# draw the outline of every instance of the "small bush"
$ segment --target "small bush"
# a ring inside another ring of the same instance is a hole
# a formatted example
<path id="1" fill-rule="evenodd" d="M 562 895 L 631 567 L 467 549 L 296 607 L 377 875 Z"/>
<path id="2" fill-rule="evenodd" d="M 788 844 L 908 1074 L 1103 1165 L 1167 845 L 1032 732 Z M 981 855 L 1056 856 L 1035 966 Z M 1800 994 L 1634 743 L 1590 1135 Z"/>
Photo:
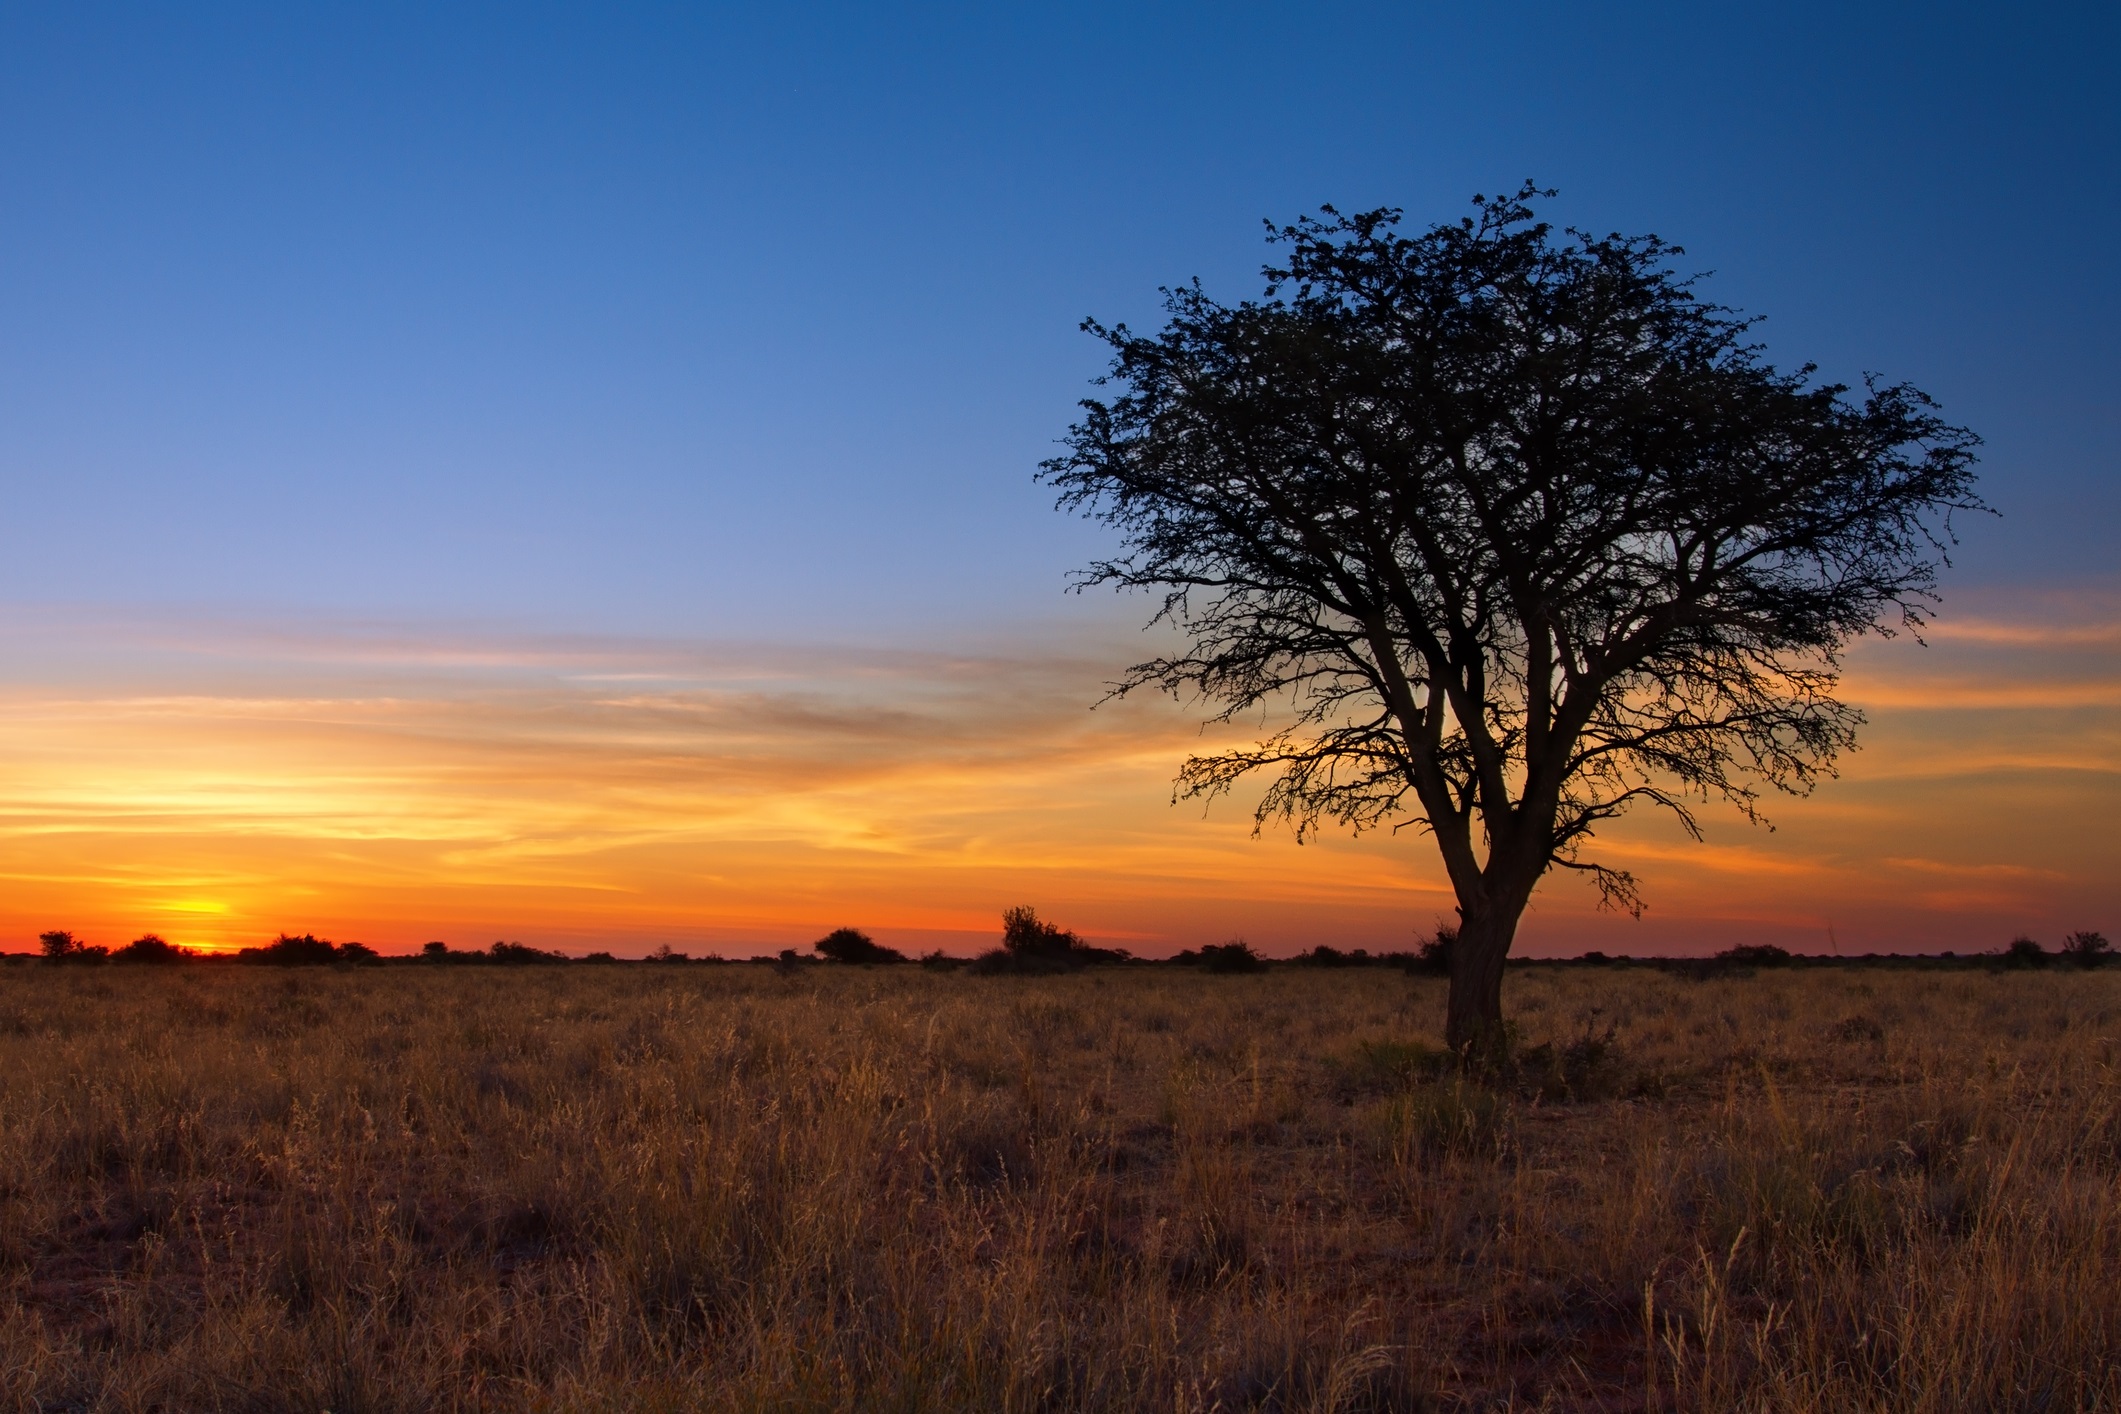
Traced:
<path id="1" fill-rule="evenodd" d="M 1401 1161 L 1432 1162 L 1447 1157 L 1468 1157 L 1497 1152 L 1506 1136 L 1507 1108 L 1502 1095 L 1465 1077 L 1455 1077 L 1445 1083 L 1418 1087 L 1394 1101 L 1384 1117 L 1392 1150 Z"/>
<path id="2" fill-rule="evenodd" d="M 1440 921 L 1432 936 L 1418 945 L 1412 970 L 1439 976 L 1448 976 L 1451 971 L 1453 954 L 1457 939 L 1457 929 Z"/>
<path id="3" fill-rule="evenodd" d="M 495 941 L 486 957 L 492 962 L 504 965 L 529 965 L 563 963 L 571 960 L 563 953 L 543 950 L 514 942 Z"/>
<path id="4" fill-rule="evenodd" d="M 567 955 L 556 951 L 546 951 L 515 942 L 497 941 L 487 950 L 452 950 L 443 942 L 430 942 L 424 945 L 420 957 L 424 962 L 458 965 L 521 965 L 566 963 L 572 961 Z"/>
<path id="5" fill-rule="evenodd" d="M 1520 1081 L 1532 1087 L 1542 1099 L 1550 1101 L 1580 1101 L 1604 1097 L 1616 1090 L 1619 1055 L 1615 1027 L 1609 1025 L 1601 1032 L 1586 1031 L 1562 1046 L 1548 1041 L 1525 1049 L 1515 1059 Z"/>
<path id="6" fill-rule="evenodd" d="M 2004 968 L 2016 970 L 2045 968 L 2051 958 L 2038 942 L 2028 937 L 2021 936 L 2013 940 L 1999 957 Z"/>
<path id="7" fill-rule="evenodd" d="M 44 958 L 48 961 L 58 963 L 86 964 L 102 962 L 109 956 L 109 949 L 105 946 L 84 944 L 69 931 L 55 930 L 40 934 L 40 945 Z"/>
<path id="8" fill-rule="evenodd" d="M 240 949 L 236 961 L 246 965 L 301 966 L 328 965 L 340 960 L 340 950 L 332 943 L 309 934 L 296 936 L 283 933 L 265 947 Z"/>
<path id="9" fill-rule="evenodd" d="M 1076 933 L 1039 918 L 1031 906 L 1017 906 L 1004 911 L 1003 918 L 1003 948 L 1013 954 L 1051 957 L 1065 956 L 1080 949 L 1084 945 Z"/>
<path id="10" fill-rule="evenodd" d="M 1131 954 L 1121 949 L 1108 949 L 1089 946 L 1076 933 L 1040 919 L 1030 906 L 1017 906 L 1004 911 L 1002 948 L 982 954 L 972 965 L 980 973 L 1027 973 L 1036 975 L 1076 969 L 1088 965 L 1131 961 Z"/>
<path id="11" fill-rule="evenodd" d="M 2090 931 L 2078 931 L 2071 934 L 2065 940 L 2061 950 L 2064 957 L 2078 966 L 2087 969 L 2101 966 L 2112 957 L 2112 945 L 2101 933 Z"/>
<path id="12" fill-rule="evenodd" d="M 111 954 L 111 961 L 131 964 L 166 965 L 185 961 L 195 956 L 190 950 L 168 943 L 157 935 L 151 933 L 142 936 Z"/>
<path id="13" fill-rule="evenodd" d="M 813 944 L 813 950 L 830 962 L 846 964 L 897 964 L 909 961 L 901 951 L 879 944 L 858 929 L 844 927 L 835 930 Z"/>
<path id="14" fill-rule="evenodd" d="M 1715 955 L 1715 961 L 1730 967 L 1773 968 L 1789 966 L 1795 959 L 1787 949 L 1771 944 L 1736 945 Z"/>
<path id="15" fill-rule="evenodd" d="M 1230 974 L 1263 972 L 1268 964 L 1243 939 L 1235 939 L 1225 944 L 1204 946 L 1200 951 L 1201 961 L 1210 972 Z"/>
<path id="16" fill-rule="evenodd" d="M 1451 1052 L 1416 1041 L 1373 1040 L 1358 1043 L 1343 1073 L 1354 1089 L 1396 1090 L 1439 1077 L 1456 1068 L 1459 1062 Z"/>

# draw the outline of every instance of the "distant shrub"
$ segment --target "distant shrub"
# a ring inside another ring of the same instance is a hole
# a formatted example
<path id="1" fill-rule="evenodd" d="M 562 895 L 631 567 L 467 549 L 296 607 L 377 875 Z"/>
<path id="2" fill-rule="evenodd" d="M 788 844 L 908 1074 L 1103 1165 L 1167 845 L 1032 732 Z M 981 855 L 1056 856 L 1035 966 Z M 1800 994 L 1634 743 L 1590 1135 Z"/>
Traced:
<path id="1" fill-rule="evenodd" d="M 1292 966 L 1326 968 L 1389 967 L 1412 973 L 1428 970 L 1418 952 L 1398 951 L 1373 953 L 1363 947 L 1345 951 L 1321 944 L 1295 956 L 1289 961 Z"/>
<path id="2" fill-rule="evenodd" d="M 1334 968 L 1388 965 L 1412 955 L 1398 953 L 1372 954 L 1366 949 L 1358 948 L 1345 952 L 1321 943 L 1289 960 L 1295 966 Z"/>
<path id="3" fill-rule="evenodd" d="M 1234 939 L 1224 944 L 1204 946 L 1200 951 L 1201 960 L 1210 972 L 1230 974 L 1262 972 L 1267 969 L 1267 963 L 1243 939 Z"/>
<path id="4" fill-rule="evenodd" d="M 102 962 L 109 957 L 109 949 L 105 946 L 84 944 L 69 931 L 55 930 L 42 933 L 39 940 L 44 958 L 52 963 L 89 964 Z"/>
<path id="5" fill-rule="evenodd" d="M 1599 966 L 1608 965 L 1611 959 L 1601 951 L 1587 951 L 1579 957 L 1578 962 L 1588 965 Z"/>
<path id="6" fill-rule="evenodd" d="M 2103 965 L 2113 955 L 2111 943 L 2101 933 L 2090 931 L 2078 931 L 2068 935 L 2062 946 L 2062 955 L 2077 966 L 2089 969 Z"/>
<path id="7" fill-rule="evenodd" d="M 675 951 L 666 943 L 658 946 L 645 960 L 654 963 L 685 963 L 691 960 L 688 953 Z"/>
<path id="8" fill-rule="evenodd" d="M 1734 946 L 1715 955 L 1715 961 L 1729 966 L 1761 968 L 1785 967 L 1793 962 L 1793 955 L 1786 949 L 1772 944 L 1752 944 Z"/>
<path id="9" fill-rule="evenodd" d="M 906 956 L 900 951 L 877 943 L 856 928 L 844 927 L 835 930 L 813 944 L 813 950 L 828 961 L 845 964 L 894 964 L 908 962 Z"/>
<path id="10" fill-rule="evenodd" d="M 191 951 L 169 943 L 151 932 L 112 952 L 111 961 L 130 964 L 165 965 L 184 961 L 196 956 Z"/>
<path id="11" fill-rule="evenodd" d="M 490 962 L 502 965 L 537 965 L 563 963 L 571 961 L 564 953 L 542 950 L 515 942 L 506 942 L 497 940 L 486 955 Z"/>
<path id="12" fill-rule="evenodd" d="M 920 967 L 932 971 L 953 971 L 964 965 L 964 960 L 952 957 L 937 949 L 923 956 L 920 960 Z"/>
<path id="13" fill-rule="evenodd" d="M 987 973 L 1001 972 L 1046 973 L 1071 970 L 1088 965 L 1129 961 L 1132 955 L 1124 950 L 1088 946 L 1076 933 L 1039 918 L 1031 906 L 1018 906 L 1004 911 L 1002 947 L 981 955 L 973 964 L 975 970 Z"/>
<path id="14" fill-rule="evenodd" d="M 586 964 L 614 964 L 618 961 L 609 951 L 597 951 L 586 955 L 580 960 Z"/>
<path id="15" fill-rule="evenodd" d="M 237 962 L 248 965 L 299 966 L 329 965 L 340 960 L 340 950 L 332 943 L 309 934 L 295 936 L 282 933 L 271 943 L 261 948 L 243 948 L 237 955 Z"/>
<path id="16" fill-rule="evenodd" d="M 1040 919 L 1031 906 L 1017 906 L 1004 911 L 1002 946 L 1013 955 L 1064 956 L 1082 947 L 1082 941 L 1076 933 Z"/>
<path id="17" fill-rule="evenodd" d="M 454 965 L 536 965 L 569 963 L 573 960 L 563 953 L 543 950 L 518 943 L 497 940 L 488 950 L 453 950 L 440 941 L 425 944 L 419 956 L 423 962 Z"/>
<path id="18" fill-rule="evenodd" d="M 1451 970 L 1453 953 L 1457 939 L 1457 929 L 1440 921 L 1432 936 L 1418 945 L 1412 970 L 1447 977 Z"/>
<path id="19" fill-rule="evenodd" d="M 2015 970 L 2043 968 L 2052 959 L 2036 940 L 2022 936 L 2013 940 L 2002 952 L 2000 959 L 2005 968 Z"/>

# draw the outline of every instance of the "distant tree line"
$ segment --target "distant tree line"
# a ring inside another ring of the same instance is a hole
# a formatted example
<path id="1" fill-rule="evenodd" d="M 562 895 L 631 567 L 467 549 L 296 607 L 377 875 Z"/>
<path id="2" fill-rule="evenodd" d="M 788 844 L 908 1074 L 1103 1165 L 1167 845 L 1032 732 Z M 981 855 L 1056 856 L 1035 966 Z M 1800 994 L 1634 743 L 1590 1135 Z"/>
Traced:
<path id="1" fill-rule="evenodd" d="M 1376 952 L 1320 944 L 1280 962 L 1264 957 L 1241 938 L 1182 951 L 1160 962 L 1136 957 L 1126 949 L 1091 946 L 1078 933 L 1041 918 L 1030 905 L 1005 910 L 1000 945 L 967 960 L 935 951 L 917 960 L 853 927 L 838 927 L 811 945 L 811 956 L 789 947 L 773 957 L 751 959 L 788 969 L 818 963 L 865 966 L 914 964 L 933 970 L 967 969 L 978 974 L 1050 975 L 1106 966 L 1171 966 L 1225 974 L 1258 973 L 1274 966 L 1314 969 L 1377 968 L 1450 977 L 1457 931 L 1442 922 L 1412 950 Z M 489 948 L 458 950 L 436 940 L 411 957 L 387 957 L 361 942 L 334 943 L 310 934 L 281 934 L 267 945 L 212 955 L 175 945 L 150 932 L 118 948 L 85 943 L 70 931 L 54 930 L 39 935 L 44 961 L 64 965 L 166 965 L 209 962 L 271 967 L 376 966 L 389 962 L 444 966 L 598 965 L 620 961 L 607 950 L 576 957 L 511 941 L 496 941 Z M 1832 956 L 1794 953 L 1776 945 L 1746 943 L 1705 958 L 1615 958 L 1594 950 L 1573 959 L 1525 959 L 1532 965 L 1644 966 L 1704 975 L 1797 966 L 1879 962 L 1924 963 L 2016 970 L 2071 966 L 2088 970 L 2109 964 L 2117 955 L 2108 939 L 2096 931 L 2069 933 L 2055 952 L 2022 935 L 2000 950 L 1962 957 L 1955 954 Z M 665 945 L 642 961 L 663 964 L 727 961 L 719 957 L 694 959 Z"/>

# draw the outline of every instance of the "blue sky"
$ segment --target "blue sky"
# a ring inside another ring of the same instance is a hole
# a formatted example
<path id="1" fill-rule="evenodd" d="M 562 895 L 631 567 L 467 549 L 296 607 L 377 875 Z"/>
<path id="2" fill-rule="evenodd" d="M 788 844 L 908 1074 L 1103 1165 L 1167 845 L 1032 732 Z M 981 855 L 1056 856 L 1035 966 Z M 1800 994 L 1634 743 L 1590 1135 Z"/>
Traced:
<path id="1" fill-rule="evenodd" d="M 1142 603 L 1062 593 L 1102 541 L 1032 481 L 1103 361 L 1081 318 L 1155 325 L 1159 287 L 1198 276 L 1224 299 L 1258 292 L 1262 219 L 1397 204 L 1419 226 L 1530 177 L 1560 189 L 1555 221 L 1676 239 L 1717 298 L 1755 313 L 1776 361 L 1914 381 L 1987 439 L 1984 490 L 2004 516 L 1970 522 L 1932 647 L 1868 643 L 1851 656 L 1847 696 L 1873 719 L 1844 779 L 1774 810 L 1775 834 L 1718 815 L 1700 846 L 1646 817 L 1601 838 L 1605 858 L 1645 879 L 1646 921 L 1602 915 L 1570 879 L 1544 885 L 1519 940 L 1532 951 L 1986 947 L 2121 923 L 2109 823 L 2121 807 L 2121 573 L 2116 573 L 2118 24 L 2115 7 L 1104 5 L 937 8 L 0 4 L 0 949 L 52 927 L 231 948 L 289 929 L 404 948 L 435 938 L 619 949 L 783 947 L 851 923 L 909 948 L 986 946 L 1000 908 L 1028 902 L 1089 935 L 1152 953 L 1243 935 L 1277 953 L 1318 942 L 1400 948 L 1450 908 L 1433 850 L 1415 834 L 1252 839 L 1244 804 L 1173 810 L 1171 773 L 1203 740 L 1195 713 L 1151 701 L 1087 710 L 1140 645 Z"/>
<path id="2" fill-rule="evenodd" d="M 1157 286 L 1198 275 L 1229 298 L 1256 291 L 1261 218 L 1393 203 L 1426 222 L 1529 175 L 1561 189 L 1557 219 L 1678 239 L 1722 299 L 1760 314 L 1775 358 L 1914 380 L 1989 439 L 1986 489 L 2005 519 L 1970 527 L 1957 585 L 2076 594 L 2115 586 L 2117 48 L 2112 7 L 1710 7 L 921 7 L 0 7 L 0 601 L 219 615 L 490 623 L 531 630 L 916 640 L 1115 612 L 1062 599 L 1062 576 L 1098 544 L 1029 481 L 1100 362 L 1081 315 L 1154 322 Z"/>

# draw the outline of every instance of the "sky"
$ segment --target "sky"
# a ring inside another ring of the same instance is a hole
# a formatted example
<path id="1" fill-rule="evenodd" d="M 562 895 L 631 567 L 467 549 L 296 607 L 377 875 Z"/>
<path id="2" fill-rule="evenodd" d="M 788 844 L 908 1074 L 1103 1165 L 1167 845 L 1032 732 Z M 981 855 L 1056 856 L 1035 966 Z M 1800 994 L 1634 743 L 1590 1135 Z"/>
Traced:
<path id="1" fill-rule="evenodd" d="M 1704 844 L 1649 818 L 1616 829 L 1604 853 L 1644 879 L 1644 917 L 1602 915 L 1581 883 L 1550 879 L 1520 933 L 1525 952 L 1703 952 L 1752 941 L 1815 951 L 1978 949 L 2090 927 L 2121 937 L 2121 603 L 2116 231 L 2121 20 L 2111 6 L 423 6 L 297 6 L 0 6 L 0 948 L 26 949 L 44 928 L 227 948 L 303 930 L 398 950 L 429 940 L 747 955 L 853 924 L 907 948 L 990 946 L 1001 908 L 1024 902 L 1098 940 L 1153 954 L 1241 935 L 1271 953 L 1315 944 L 1404 948 L 1451 910 L 1431 844 L 1413 831 L 1309 843 L 1253 832 L 1244 805 L 1172 806 L 1171 775 L 1209 736 L 1183 703 L 1093 704 L 1145 646 L 1143 600 L 1067 593 L 1068 575 L 1110 544 L 1032 481 L 1103 361 L 1082 317 L 1156 325 L 1160 288 L 1196 277 L 1229 300 L 1258 293 L 1262 221 L 1392 204 L 1420 226 L 1530 177 L 1558 189 L 1554 220 L 1675 239 L 1716 298 L 1754 313 L 1774 362 L 1914 381 L 1985 439 L 1982 490 L 2001 514 L 1966 523 L 1932 641 L 1862 644 L 1846 689 L 1871 721 L 1840 779 L 1773 809 L 1773 832 L 1713 814 Z"/>

